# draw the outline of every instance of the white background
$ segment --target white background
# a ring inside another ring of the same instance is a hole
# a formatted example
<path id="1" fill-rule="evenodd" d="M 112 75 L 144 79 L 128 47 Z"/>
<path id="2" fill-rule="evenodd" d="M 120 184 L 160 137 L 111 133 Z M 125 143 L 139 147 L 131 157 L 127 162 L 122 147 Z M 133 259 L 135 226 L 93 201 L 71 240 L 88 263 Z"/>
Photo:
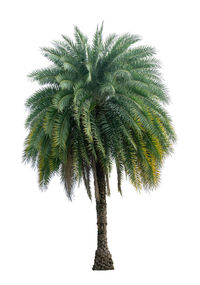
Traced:
<path id="1" fill-rule="evenodd" d="M 199 271 L 200 263 L 200 207 L 199 168 L 200 157 L 199 134 L 199 96 L 199 49 L 199 14 L 198 1 L 160 1 L 107 1 L 77 1 L 57 0 L 11 1 L 1 1 L 0 16 L 1 40 L 0 65 L 1 79 L 0 96 L 0 165 L 1 169 L 0 194 L 0 284 L 7 285 L 96 284 L 178 285 L 183 284 L 200 285 Z M 77 25 L 91 38 L 96 28 L 104 19 L 104 37 L 113 31 L 119 34 L 128 32 L 142 35 L 141 43 L 156 47 L 158 57 L 162 63 L 162 72 L 172 101 L 168 109 L 173 119 L 178 139 L 173 156 L 167 159 L 162 172 L 162 182 L 155 192 L 138 194 L 126 180 L 123 184 L 123 198 L 117 193 L 116 174 L 114 170 L 111 179 L 111 196 L 108 200 L 108 232 L 109 246 L 114 261 L 115 271 L 91 271 L 96 247 L 96 219 L 95 204 L 87 198 L 83 185 L 76 189 L 75 199 L 72 203 L 68 201 L 57 177 L 53 178 L 48 191 L 41 193 L 38 188 L 36 172 L 29 166 L 24 166 L 21 161 L 23 144 L 26 134 L 24 123 L 27 113 L 23 103 L 38 87 L 28 80 L 26 75 L 35 69 L 47 65 L 46 59 L 42 57 L 38 47 L 49 46 L 52 40 L 60 40 L 62 33 L 73 37 L 73 25 Z"/>

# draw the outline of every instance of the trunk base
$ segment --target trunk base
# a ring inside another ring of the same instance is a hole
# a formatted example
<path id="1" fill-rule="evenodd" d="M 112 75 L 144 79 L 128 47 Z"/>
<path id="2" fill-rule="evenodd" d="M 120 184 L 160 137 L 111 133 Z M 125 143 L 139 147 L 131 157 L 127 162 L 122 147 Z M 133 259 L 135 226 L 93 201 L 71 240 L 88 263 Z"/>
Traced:
<path id="1" fill-rule="evenodd" d="M 95 255 L 94 266 L 93 264 L 92 270 L 113 270 L 114 268 L 112 257 L 108 249 L 107 250 L 97 249 Z"/>

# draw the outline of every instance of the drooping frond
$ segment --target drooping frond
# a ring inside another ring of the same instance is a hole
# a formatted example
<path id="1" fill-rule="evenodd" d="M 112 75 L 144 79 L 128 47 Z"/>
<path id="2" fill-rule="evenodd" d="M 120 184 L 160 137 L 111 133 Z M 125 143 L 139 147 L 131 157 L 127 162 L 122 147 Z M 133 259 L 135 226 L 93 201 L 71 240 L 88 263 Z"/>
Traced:
<path id="1" fill-rule="evenodd" d="M 77 178 L 76 174 L 74 170 L 74 158 L 72 154 L 70 149 L 69 149 L 67 154 L 67 158 L 65 164 L 63 162 L 61 169 L 61 177 L 62 181 L 64 184 L 67 196 L 71 201 L 73 193 L 73 192 L 76 181 L 77 183 Z"/>

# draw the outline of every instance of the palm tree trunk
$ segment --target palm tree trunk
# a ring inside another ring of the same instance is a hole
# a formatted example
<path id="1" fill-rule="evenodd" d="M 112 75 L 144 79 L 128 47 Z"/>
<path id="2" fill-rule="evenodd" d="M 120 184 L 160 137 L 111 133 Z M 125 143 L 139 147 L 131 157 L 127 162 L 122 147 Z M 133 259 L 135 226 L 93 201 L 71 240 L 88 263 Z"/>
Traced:
<path id="1" fill-rule="evenodd" d="M 110 270 L 114 269 L 112 258 L 112 257 L 108 248 L 107 241 L 107 219 L 106 198 L 106 191 L 105 176 L 102 168 L 100 164 L 96 162 L 96 168 L 97 180 L 99 191 L 99 199 L 96 198 L 97 223 L 98 232 L 97 239 L 97 249 L 95 255 L 94 264 L 92 269 L 95 270 Z"/>

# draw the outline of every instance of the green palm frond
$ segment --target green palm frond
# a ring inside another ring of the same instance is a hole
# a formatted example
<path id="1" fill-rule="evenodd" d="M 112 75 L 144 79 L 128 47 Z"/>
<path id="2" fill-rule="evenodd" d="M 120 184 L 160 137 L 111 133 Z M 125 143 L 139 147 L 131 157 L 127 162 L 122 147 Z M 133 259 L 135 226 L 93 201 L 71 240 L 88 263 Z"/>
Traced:
<path id="1" fill-rule="evenodd" d="M 72 199 L 75 185 L 83 181 L 89 198 L 92 199 L 91 180 L 92 173 L 94 179 L 95 197 L 98 198 L 98 188 L 96 168 L 96 164 L 100 163 L 104 171 L 107 194 L 110 195 L 109 176 L 114 162 L 117 170 L 117 189 L 122 195 L 123 191 L 121 184 L 125 173 L 136 189 L 147 188 L 154 188 L 159 184 L 161 168 L 166 157 L 173 152 L 173 147 L 176 137 L 171 119 L 166 110 L 166 106 L 169 102 L 169 96 L 160 73 L 160 62 L 155 58 L 156 52 L 153 47 L 142 45 L 138 46 L 134 45 L 141 39 L 138 35 L 125 34 L 121 35 L 111 34 L 103 40 L 103 23 L 95 32 L 90 44 L 87 38 L 76 25 L 74 28 L 74 41 L 64 34 L 62 40 L 52 42 L 53 47 L 42 48 L 42 53 L 52 64 L 48 67 L 36 70 L 29 74 L 29 78 L 38 82 L 41 88 L 26 100 L 25 104 L 29 112 L 25 125 L 29 132 L 25 140 L 23 158 L 25 162 L 30 162 L 32 166 L 38 169 L 40 188 L 46 188 L 51 178 L 55 173 L 59 174 L 64 185 L 68 199 Z"/>

